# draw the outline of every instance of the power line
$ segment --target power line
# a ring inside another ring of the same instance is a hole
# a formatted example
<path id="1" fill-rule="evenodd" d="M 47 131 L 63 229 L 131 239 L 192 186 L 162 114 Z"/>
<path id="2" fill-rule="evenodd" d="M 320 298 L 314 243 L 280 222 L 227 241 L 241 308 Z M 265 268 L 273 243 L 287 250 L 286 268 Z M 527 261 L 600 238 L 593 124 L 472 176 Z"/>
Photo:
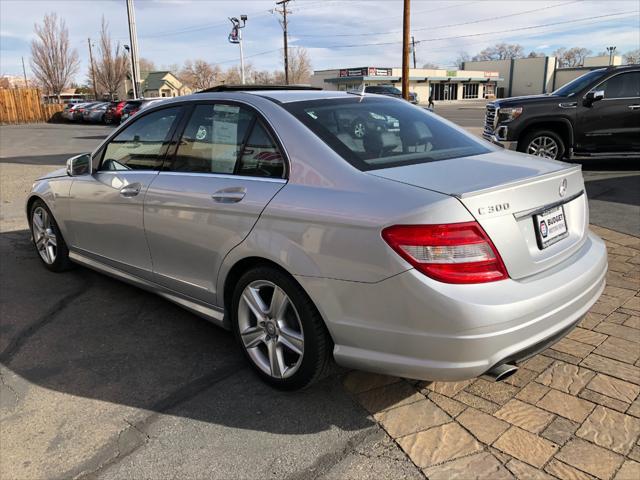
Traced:
<path id="1" fill-rule="evenodd" d="M 494 20 L 507 18 L 546 10 L 581 2 L 584 0 L 573 0 L 568 2 L 524 11 L 505 15 L 491 17 L 478 20 L 452 24 L 426 27 L 412 28 L 412 32 L 427 30 L 434 30 L 446 28 L 480 23 Z M 401 33 L 401 30 L 393 30 L 385 32 L 376 32 L 347 34 L 304 34 L 296 35 L 296 37 L 349 37 L 372 36 L 377 36 L 391 34 Z"/>
<path id="2" fill-rule="evenodd" d="M 624 15 L 627 15 L 640 13 L 637 9 L 632 11 L 619 12 L 611 14 L 601 15 L 570 20 L 545 24 L 494 31 L 462 35 L 416 40 L 416 43 L 422 43 L 462 38 L 474 37 L 488 35 L 540 28 L 577 22 L 594 19 L 598 19 Z M 353 48 L 368 46 L 377 46 L 392 45 L 402 43 L 402 41 L 389 41 L 387 42 L 365 43 L 358 44 L 336 45 L 327 45 L 316 47 L 314 48 Z M 315 47 L 311 46 L 310 49 Z"/>
<path id="3" fill-rule="evenodd" d="M 160 32 L 139 37 L 145 39 L 179 35 L 216 28 L 221 27 L 225 27 L 229 24 L 225 22 L 221 22 L 217 23 L 208 23 L 190 26 L 175 30 Z M 297 11 L 304 10 L 312 6 L 319 4 L 326 5 L 330 3 L 334 3 L 341 0 L 327 0 L 323 1 L 317 1 L 304 4 L 296 8 Z M 268 9 L 266 10 L 262 9 L 248 14 L 252 19 L 271 16 L 273 9 Z"/>

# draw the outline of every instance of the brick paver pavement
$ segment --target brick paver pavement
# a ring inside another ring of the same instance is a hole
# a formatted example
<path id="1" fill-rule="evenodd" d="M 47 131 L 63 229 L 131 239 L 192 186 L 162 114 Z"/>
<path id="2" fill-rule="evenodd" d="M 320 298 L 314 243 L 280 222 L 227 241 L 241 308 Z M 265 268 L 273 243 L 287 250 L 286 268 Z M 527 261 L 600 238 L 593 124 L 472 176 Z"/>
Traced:
<path id="1" fill-rule="evenodd" d="M 354 371 L 345 377 L 345 386 L 404 451 L 417 467 L 430 479 L 475 478 L 498 479 L 563 479 L 640 480 L 640 238 L 593 226 L 593 230 L 606 241 L 609 255 L 609 270 L 604 293 L 580 324 L 565 338 L 540 354 L 524 362 L 517 373 L 503 382 L 496 383 L 484 377 L 462 382 L 419 382 Z"/>

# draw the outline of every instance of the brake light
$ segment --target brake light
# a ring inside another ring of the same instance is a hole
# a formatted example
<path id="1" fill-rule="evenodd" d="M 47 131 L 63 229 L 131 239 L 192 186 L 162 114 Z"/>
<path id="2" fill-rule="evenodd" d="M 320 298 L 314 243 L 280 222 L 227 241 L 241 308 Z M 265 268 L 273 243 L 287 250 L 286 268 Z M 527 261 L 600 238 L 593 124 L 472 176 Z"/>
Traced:
<path id="1" fill-rule="evenodd" d="M 385 228 L 382 232 L 383 239 L 402 257 L 419 271 L 436 280 L 447 283 L 463 284 L 484 283 L 507 279 L 508 275 L 502 259 L 488 236 L 477 222 L 434 225 L 398 225 Z"/>

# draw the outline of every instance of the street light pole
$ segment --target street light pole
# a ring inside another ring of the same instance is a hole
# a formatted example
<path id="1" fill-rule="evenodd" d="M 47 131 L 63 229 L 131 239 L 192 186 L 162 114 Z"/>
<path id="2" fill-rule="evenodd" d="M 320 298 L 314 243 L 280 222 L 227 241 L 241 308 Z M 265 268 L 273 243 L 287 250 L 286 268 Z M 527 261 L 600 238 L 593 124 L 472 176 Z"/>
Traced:
<path id="1" fill-rule="evenodd" d="M 616 49 L 616 46 L 610 46 L 605 49 L 608 51 L 609 55 L 609 65 L 610 67 L 613 63 L 613 59 L 614 53 Z"/>
<path id="2" fill-rule="evenodd" d="M 416 53 L 414 36 L 411 36 L 411 49 L 413 60 L 413 68 L 416 69 Z"/>
<path id="3" fill-rule="evenodd" d="M 229 18 L 233 26 L 232 30 L 228 38 L 230 43 L 235 43 L 239 44 L 240 50 L 240 60 L 241 80 L 241 84 L 245 85 L 245 69 L 244 60 L 242 30 L 245 28 L 247 19 L 248 19 L 247 15 L 241 15 L 240 20 L 242 21 L 242 25 L 236 17 Z"/>
<path id="4" fill-rule="evenodd" d="M 95 100 L 98 100 L 97 85 L 96 86 L 95 69 L 94 62 L 92 54 L 92 47 L 91 40 L 92 39 L 88 38 L 88 43 L 90 59 L 91 69 L 93 87 Z"/>
<path id="5" fill-rule="evenodd" d="M 402 95 L 405 100 L 409 100 L 409 55 L 410 33 L 410 0 L 404 0 L 403 17 L 403 36 L 402 59 Z"/>
<path id="6" fill-rule="evenodd" d="M 26 73 L 25 65 L 24 60 L 24 56 L 22 56 L 22 65 L 24 80 L 25 84 L 25 88 L 28 88 L 28 83 Z"/>

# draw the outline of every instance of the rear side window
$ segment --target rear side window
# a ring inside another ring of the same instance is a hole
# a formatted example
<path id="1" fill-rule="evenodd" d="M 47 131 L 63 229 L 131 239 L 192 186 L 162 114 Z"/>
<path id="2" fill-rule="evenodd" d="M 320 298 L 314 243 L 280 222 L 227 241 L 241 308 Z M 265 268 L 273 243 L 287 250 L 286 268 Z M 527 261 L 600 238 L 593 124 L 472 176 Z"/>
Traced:
<path id="1" fill-rule="evenodd" d="M 284 173 L 284 160 L 277 146 L 254 112 L 238 105 L 222 104 L 203 104 L 195 108 L 181 138 L 174 162 L 170 170 L 180 172 L 231 174 L 264 177 L 282 178 Z"/>
<path id="2" fill-rule="evenodd" d="M 627 73 L 622 73 L 610 78 L 597 87 L 596 90 L 604 90 L 605 94 L 605 98 L 609 99 L 622 98 L 635 98 L 640 97 L 640 72 L 629 72 Z"/>
<path id="3" fill-rule="evenodd" d="M 167 142 L 170 131 L 178 116 L 180 107 L 163 109 L 146 115 L 136 120 L 128 126 L 107 144 L 100 170 L 158 170 L 162 164 L 163 158 L 163 148 Z"/>
<path id="4" fill-rule="evenodd" d="M 436 161 L 459 157 L 477 155 L 490 152 L 482 143 L 460 132 L 434 115 L 405 101 L 370 97 L 361 97 L 305 102 L 297 102 L 283 105 L 288 110 L 347 161 L 361 170 L 369 170 Z"/>

